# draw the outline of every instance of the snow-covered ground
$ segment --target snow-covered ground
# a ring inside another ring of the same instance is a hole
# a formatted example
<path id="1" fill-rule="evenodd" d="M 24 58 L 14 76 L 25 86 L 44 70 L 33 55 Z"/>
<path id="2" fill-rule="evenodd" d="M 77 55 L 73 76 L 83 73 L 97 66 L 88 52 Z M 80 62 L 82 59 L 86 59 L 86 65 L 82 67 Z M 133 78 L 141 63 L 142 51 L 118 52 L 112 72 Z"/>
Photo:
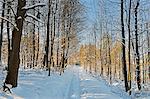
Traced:
<path id="1" fill-rule="evenodd" d="M 122 90 L 116 87 L 111 86 L 106 83 L 106 81 L 105 81 L 100 78 L 98 79 L 87 73 L 80 67 L 78 66 L 70 66 L 65 70 L 64 75 L 63 73 L 60 77 L 59 73 L 52 73 L 50 77 L 47 76 L 47 71 L 39 70 L 27 70 L 25 71 L 21 70 L 19 74 L 18 88 L 11 89 L 12 94 L 8 94 L 1 91 L 0 94 L 0 99 L 130 99 L 130 97 Z M 1 82 L 0 82 L 2 86 L 2 78 L 3 80 L 2 74 L 0 76 Z M 145 99 L 149 99 L 147 98 L 142 98 Z"/>
<path id="2" fill-rule="evenodd" d="M 20 71 L 18 85 L 18 87 L 11 90 L 12 92 L 12 96 L 11 94 L 7 94 L 1 93 L 0 96 L 1 96 L 0 99 L 3 97 L 6 97 L 6 99 L 39 99 L 66 99 L 64 98 L 68 96 L 67 92 L 68 94 L 69 90 L 69 87 L 72 80 L 73 74 L 71 70 L 72 69 L 67 69 L 65 73 L 60 76 L 59 73 L 51 73 L 53 74 L 49 77 L 48 78 L 47 74 L 48 76 L 47 71 L 35 71 L 31 70 L 25 71 Z"/>
<path id="3" fill-rule="evenodd" d="M 100 79 L 97 79 L 90 75 L 87 75 L 84 71 L 80 70 L 81 71 L 80 74 L 80 78 L 81 84 L 80 82 L 81 90 L 81 99 L 129 99 L 129 98 L 127 95 L 125 98 L 125 95 L 120 95 L 119 97 L 119 94 L 117 94 L 111 90 L 113 89 L 108 85 L 107 84 L 106 82 Z"/>

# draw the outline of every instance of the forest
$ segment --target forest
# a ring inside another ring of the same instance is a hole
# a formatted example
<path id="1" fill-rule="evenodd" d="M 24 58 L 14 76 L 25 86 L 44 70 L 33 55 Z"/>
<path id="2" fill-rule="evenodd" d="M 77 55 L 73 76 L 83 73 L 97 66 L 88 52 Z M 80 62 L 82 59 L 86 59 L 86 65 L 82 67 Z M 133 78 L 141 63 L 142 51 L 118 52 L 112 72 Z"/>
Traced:
<path id="1" fill-rule="evenodd" d="M 150 98 L 150 0 L 0 0 L 0 98 L 5 99 L 28 99 L 107 99 L 111 97 L 114 99 L 146 99 Z M 31 82 L 33 85 L 33 90 L 41 90 L 32 95 L 32 88 L 28 89 Z M 30 95 L 25 96 L 24 91 L 31 91 Z M 47 85 L 43 86 L 45 82 L 50 82 Z M 48 94 L 44 95 L 43 91 L 44 91 Z M 107 95 L 103 97 L 102 93 Z M 35 98 L 35 94 L 39 94 Z M 44 86 L 50 86 L 47 88 Z M 67 88 L 68 91 L 64 90 Z"/>

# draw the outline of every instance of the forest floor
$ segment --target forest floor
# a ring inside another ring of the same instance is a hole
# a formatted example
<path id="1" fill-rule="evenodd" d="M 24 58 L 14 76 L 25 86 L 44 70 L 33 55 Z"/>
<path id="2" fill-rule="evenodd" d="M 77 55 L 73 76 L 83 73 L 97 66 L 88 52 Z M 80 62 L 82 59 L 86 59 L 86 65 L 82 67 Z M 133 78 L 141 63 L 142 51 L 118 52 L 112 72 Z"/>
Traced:
<path id="1" fill-rule="evenodd" d="M 60 76 L 58 72 L 52 72 L 50 77 L 47 76 L 47 71 L 39 70 L 20 70 L 19 75 L 18 87 L 16 88 L 11 89 L 12 94 L 8 93 L 5 93 L 1 91 L 0 92 L 0 99 L 132 99 L 130 98 L 135 99 L 135 97 L 129 97 L 124 91 L 119 88 L 114 86 L 110 86 L 106 81 L 101 78 L 95 77 L 92 75 L 84 71 L 81 67 L 77 66 L 71 66 L 67 68 L 64 73 Z M 2 86 L 2 79 L 4 78 L 2 73 L 1 71 L 0 78 L 0 86 Z M 148 97 L 139 98 L 142 99 L 150 99 L 150 96 L 146 96 Z"/>

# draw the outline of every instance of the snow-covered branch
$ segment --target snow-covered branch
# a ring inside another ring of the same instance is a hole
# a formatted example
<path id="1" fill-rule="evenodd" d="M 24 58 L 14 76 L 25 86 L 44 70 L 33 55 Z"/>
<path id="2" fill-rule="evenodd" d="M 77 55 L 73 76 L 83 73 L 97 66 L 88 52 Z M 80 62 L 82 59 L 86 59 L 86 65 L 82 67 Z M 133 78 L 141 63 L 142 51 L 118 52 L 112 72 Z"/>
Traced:
<path id="1" fill-rule="evenodd" d="M 8 5 L 8 8 L 9 6 L 12 11 L 13 15 L 14 13 L 15 18 L 16 16 L 15 12 L 10 3 L 2 1 L 0 1 L 0 2 L 4 3 Z M 13 2 L 14 0 L 10 1 L 8 2 Z"/>
<path id="2" fill-rule="evenodd" d="M 7 21 L 12 24 L 17 31 L 19 31 L 19 30 L 16 25 L 17 24 L 12 23 L 11 21 L 6 18 L 0 16 L 0 19 Z"/>
<path id="3" fill-rule="evenodd" d="M 35 16 L 31 14 L 27 13 L 27 17 L 30 17 L 39 22 L 43 24 L 45 23 L 41 21 L 43 20 L 38 19 L 36 16 Z"/>
<path id="4" fill-rule="evenodd" d="M 32 9 L 36 7 L 42 7 L 47 5 L 44 3 L 37 3 L 37 4 L 29 6 L 26 6 L 21 9 L 27 10 Z"/>

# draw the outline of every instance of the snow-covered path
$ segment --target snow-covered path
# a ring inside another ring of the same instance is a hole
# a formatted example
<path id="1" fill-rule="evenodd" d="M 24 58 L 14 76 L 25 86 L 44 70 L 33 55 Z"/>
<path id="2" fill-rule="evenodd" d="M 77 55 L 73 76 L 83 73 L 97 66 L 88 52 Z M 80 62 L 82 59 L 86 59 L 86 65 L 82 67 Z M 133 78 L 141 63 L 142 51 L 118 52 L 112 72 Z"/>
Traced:
<path id="1" fill-rule="evenodd" d="M 106 82 L 102 80 L 98 80 L 90 75 L 91 74 L 86 73 L 83 69 L 80 68 L 82 67 L 73 67 L 74 73 L 74 75 L 71 86 L 73 86 L 70 89 L 72 93 L 69 95 L 72 97 L 68 99 L 122 99 L 124 98 L 120 97 L 111 91 L 111 88 L 105 83 Z"/>
<path id="2" fill-rule="evenodd" d="M 125 98 L 121 97 L 113 92 L 112 93 L 112 88 L 108 86 L 105 82 L 105 81 L 99 79 L 99 80 L 95 78 L 89 74 L 84 71 L 81 67 L 77 66 L 70 66 L 66 71 L 65 69 L 65 73 L 60 76 L 58 73 L 53 73 L 52 76 L 48 77 L 47 76 L 47 71 L 31 71 L 33 70 L 25 71 L 21 71 L 19 75 L 19 84 L 17 88 L 12 89 L 12 93 L 14 94 L 6 94 L 0 92 L 0 99 L 127 99 L 127 97 Z"/>
<path id="3" fill-rule="evenodd" d="M 80 71 L 79 74 L 80 79 L 81 95 L 81 99 L 124 99 L 120 97 L 112 92 L 111 93 L 111 88 L 108 86 L 107 86 L 105 82 L 101 80 L 98 80 L 90 75 L 89 75 L 86 73 L 81 69 L 78 71 Z"/>

